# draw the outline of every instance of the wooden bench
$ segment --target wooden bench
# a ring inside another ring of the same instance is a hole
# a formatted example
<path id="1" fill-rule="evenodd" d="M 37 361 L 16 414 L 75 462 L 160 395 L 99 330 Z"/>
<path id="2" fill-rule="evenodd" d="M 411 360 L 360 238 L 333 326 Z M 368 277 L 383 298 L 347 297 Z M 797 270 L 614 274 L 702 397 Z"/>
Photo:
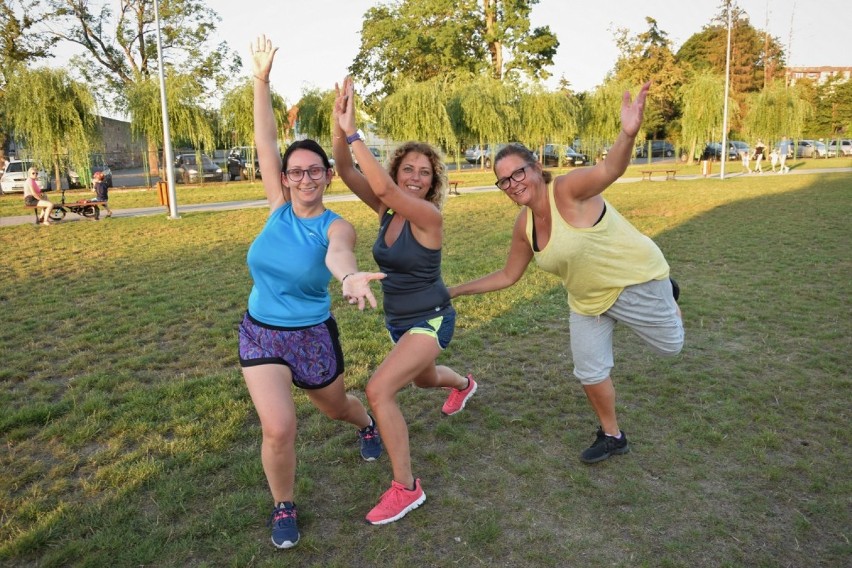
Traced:
<path id="1" fill-rule="evenodd" d="M 449 180 L 448 182 L 449 190 L 448 194 L 451 195 L 459 195 L 458 188 L 458 186 L 460 182 L 457 180 Z"/>
<path id="2" fill-rule="evenodd" d="M 676 179 L 676 169 L 656 169 L 654 170 L 641 170 L 643 180 L 651 181 L 652 174 L 657 173 L 666 173 L 666 181 Z"/>
<path id="3" fill-rule="evenodd" d="M 39 209 L 45 209 L 44 207 L 40 207 L 37 205 L 26 205 L 25 203 L 24 208 L 27 209 L 31 209 L 34 211 L 35 219 L 35 225 L 39 225 L 41 222 L 39 214 Z"/>

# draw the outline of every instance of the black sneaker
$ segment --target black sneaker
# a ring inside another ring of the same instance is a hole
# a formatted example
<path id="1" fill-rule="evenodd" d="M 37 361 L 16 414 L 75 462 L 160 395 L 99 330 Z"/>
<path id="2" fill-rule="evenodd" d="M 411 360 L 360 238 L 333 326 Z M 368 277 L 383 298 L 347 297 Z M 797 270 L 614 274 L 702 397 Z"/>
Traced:
<path id="1" fill-rule="evenodd" d="M 293 547 L 298 543 L 300 536 L 297 525 L 297 516 L 296 505 L 292 502 L 282 502 L 274 508 L 267 526 L 272 526 L 272 534 L 271 538 L 272 542 L 277 548 L 284 549 Z"/>
<path id="2" fill-rule="evenodd" d="M 596 440 L 589 448 L 582 452 L 580 458 L 583 463 L 595 463 L 606 459 L 613 455 L 618 455 L 627 453 L 630 451 L 624 431 L 621 431 L 621 437 L 617 438 L 606 435 L 600 426 L 596 433 Z"/>
<path id="3" fill-rule="evenodd" d="M 383 449 L 380 436 L 376 427 L 375 420 L 370 416 L 372 424 L 358 431 L 358 435 L 360 440 L 360 451 L 362 458 L 366 461 L 374 461 L 380 457 Z"/>

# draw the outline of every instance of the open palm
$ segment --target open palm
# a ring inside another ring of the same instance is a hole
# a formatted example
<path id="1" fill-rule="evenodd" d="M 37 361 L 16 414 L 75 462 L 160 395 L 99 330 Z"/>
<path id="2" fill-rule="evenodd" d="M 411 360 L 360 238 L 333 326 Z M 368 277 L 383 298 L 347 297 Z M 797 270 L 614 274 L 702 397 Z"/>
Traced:
<path id="1" fill-rule="evenodd" d="M 646 97 L 650 86 L 650 81 L 647 81 L 641 88 L 634 101 L 631 102 L 631 97 L 629 92 L 624 93 L 621 110 L 621 120 L 622 128 L 629 136 L 635 136 L 638 132 L 642 122 Z"/>

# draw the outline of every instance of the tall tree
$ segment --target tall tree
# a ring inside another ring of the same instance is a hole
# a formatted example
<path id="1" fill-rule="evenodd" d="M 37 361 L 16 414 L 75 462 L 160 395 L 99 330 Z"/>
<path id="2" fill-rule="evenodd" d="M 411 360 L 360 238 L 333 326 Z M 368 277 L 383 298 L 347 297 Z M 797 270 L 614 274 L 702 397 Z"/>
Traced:
<path id="1" fill-rule="evenodd" d="M 784 52 L 778 39 L 752 26 L 745 11 L 734 5 L 731 10 L 732 27 L 731 42 L 730 77 L 731 95 L 741 106 L 745 103 L 748 93 L 756 93 L 772 80 L 782 77 L 785 69 Z M 683 64 L 687 64 L 697 71 L 708 69 L 724 77 L 727 57 L 727 9 L 724 3 L 715 18 L 699 32 L 688 39 L 677 53 L 677 60 Z"/>
<path id="2" fill-rule="evenodd" d="M 583 113 L 584 117 L 582 137 L 595 144 L 599 143 L 603 145 L 614 141 L 621 129 L 620 111 L 623 93 L 635 86 L 610 77 L 586 98 Z"/>
<path id="3" fill-rule="evenodd" d="M 88 55 L 72 59 L 86 79 L 104 87 L 99 94 L 106 107 L 130 114 L 132 122 L 140 112 L 147 117 L 152 109 L 133 108 L 127 95 L 135 85 L 144 83 L 157 76 L 158 69 L 155 19 L 152 0 L 121 0 L 115 10 L 96 0 L 48 0 L 60 18 L 60 23 L 52 29 L 55 36 L 83 47 Z M 212 44 L 218 16 L 200 0 L 171 0 L 159 5 L 164 64 L 189 77 L 201 87 L 193 92 L 196 105 L 203 106 L 214 89 L 221 88 L 241 66 L 240 58 L 231 52 L 224 43 Z M 163 140 L 154 138 L 154 132 L 144 132 L 148 139 L 149 163 L 154 171 L 159 160 L 157 149 Z M 179 127 L 174 130 L 175 137 L 202 138 L 205 134 L 194 130 L 183 132 Z"/>
<path id="4" fill-rule="evenodd" d="M 481 5 L 477 0 L 401 0 L 371 8 L 366 13 L 362 24 L 360 48 L 349 71 L 363 84 L 372 86 L 366 98 L 368 104 L 373 104 L 377 99 L 394 91 L 399 80 L 419 82 L 438 77 L 487 73 L 501 80 L 508 73 L 514 75 L 524 74 L 532 78 L 545 78 L 549 76 L 546 67 L 552 65 L 558 42 L 547 26 L 530 30 L 529 13 L 538 0 L 483 0 Z"/>
<path id="5" fill-rule="evenodd" d="M 305 91 L 298 105 L 297 124 L 299 133 L 315 139 L 321 144 L 331 147 L 332 123 L 332 111 L 336 95 L 333 90 L 310 89 Z"/>
<path id="6" fill-rule="evenodd" d="M 247 146 L 251 148 L 248 158 L 248 163 L 253 164 L 255 159 L 254 124 L 253 115 L 254 99 L 254 78 L 250 77 L 224 94 L 220 110 L 221 139 L 231 146 Z M 272 97 L 273 114 L 278 125 L 279 139 L 279 144 L 289 135 L 290 129 L 286 104 L 283 97 L 273 92 Z M 254 168 L 248 168 L 249 175 L 254 176 L 256 172 Z"/>
<path id="7" fill-rule="evenodd" d="M 23 67 L 37 62 L 50 56 L 50 49 L 58 40 L 53 37 L 44 35 L 37 29 L 40 25 L 49 20 L 50 15 L 40 0 L 0 0 L 0 110 L 4 107 L 2 101 L 7 84 L 14 79 Z M 0 127 L 0 158 L 4 157 L 4 150 L 10 133 L 4 127 Z M 8 125 L 8 120 L 0 113 L 0 125 Z"/>
<path id="8" fill-rule="evenodd" d="M 648 95 L 643 122 L 643 131 L 652 138 L 662 138 L 668 136 L 667 127 L 679 115 L 678 90 L 684 79 L 684 72 L 675 59 L 667 33 L 659 28 L 656 20 L 646 16 L 648 29 L 631 37 L 626 29 L 616 30 L 616 44 L 621 54 L 615 64 L 614 76 L 617 81 L 636 87 L 651 79 L 652 87 Z"/>
<path id="9" fill-rule="evenodd" d="M 720 140 L 723 122 L 724 104 L 724 77 L 708 69 L 697 73 L 681 86 L 679 94 L 682 102 L 681 134 L 683 146 L 688 149 L 688 164 L 693 164 L 705 142 Z"/>
<path id="10" fill-rule="evenodd" d="M 17 136 L 25 140 L 31 157 L 34 161 L 51 167 L 57 188 L 61 186 L 61 172 L 70 165 L 81 170 L 89 167 L 88 158 L 94 142 L 97 119 L 95 99 L 85 84 L 72 80 L 68 72 L 62 69 L 41 68 L 31 71 L 21 69 L 18 79 L 7 86 L 5 101 L 9 123 Z M 71 164 L 65 162 L 66 155 Z"/>
<path id="11" fill-rule="evenodd" d="M 517 102 L 518 98 L 516 91 L 512 85 L 507 85 L 491 77 L 482 75 L 468 79 L 452 90 L 447 102 L 447 111 L 457 137 L 461 143 L 482 145 L 486 143 L 503 142 L 516 137 L 520 127 L 520 119 Z M 485 167 L 484 156 L 481 165 Z"/>
<path id="12" fill-rule="evenodd" d="M 376 117 L 376 122 L 380 132 L 398 140 L 422 140 L 441 146 L 446 150 L 456 145 L 456 137 L 446 109 L 446 102 L 443 88 L 439 81 L 433 80 L 405 85 L 383 100 Z"/>
<path id="13" fill-rule="evenodd" d="M 571 142 L 577 133 L 579 108 L 577 101 L 561 92 L 548 92 L 538 87 L 528 92 L 522 93 L 519 100 L 520 120 L 522 126 L 521 139 L 528 147 L 538 148 L 540 159 L 543 159 L 543 147 L 549 142 Z"/>
<path id="14" fill-rule="evenodd" d="M 809 120 L 813 115 L 813 106 L 806 100 L 805 87 L 797 84 L 793 87 L 787 87 L 782 80 L 776 80 L 756 96 L 745 119 L 746 131 L 753 136 L 762 138 L 768 141 L 777 140 L 782 136 L 788 136 L 794 139 L 801 138 L 804 130 Z"/>

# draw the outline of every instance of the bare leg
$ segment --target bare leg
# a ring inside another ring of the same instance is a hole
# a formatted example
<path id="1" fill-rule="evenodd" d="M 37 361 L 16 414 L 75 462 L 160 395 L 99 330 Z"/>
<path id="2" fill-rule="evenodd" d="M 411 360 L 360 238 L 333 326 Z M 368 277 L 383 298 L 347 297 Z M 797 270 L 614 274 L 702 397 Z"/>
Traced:
<path id="1" fill-rule="evenodd" d="M 446 367 L 436 368 L 434 362 L 440 353 L 440 349 L 434 338 L 426 335 L 405 333 L 372 376 L 366 388 L 366 394 L 380 431 L 385 449 L 391 461 L 394 480 L 408 488 L 414 488 L 414 477 L 412 473 L 408 429 L 403 415 L 396 400 L 396 394 L 409 383 L 413 382 L 422 387 L 434 387 L 449 386 L 463 389 L 468 381 Z"/>
<path id="2" fill-rule="evenodd" d="M 360 429 L 369 426 L 372 422 L 362 402 L 354 396 L 345 392 L 343 375 L 339 375 L 333 383 L 321 389 L 313 390 L 306 390 L 308 397 L 318 409 L 331 419 L 348 422 Z"/>
<path id="3" fill-rule="evenodd" d="M 294 500 L 294 491 L 296 464 L 295 444 L 296 432 L 296 413 L 291 391 L 292 377 L 290 370 L 283 365 L 259 365 L 242 369 L 246 384 L 260 420 L 263 437 L 261 455 L 264 471 L 275 503 Z"/>
<path id="4" fill-rule="evenodd" d="M 612 436 L 618 436 L 620 432 L 617 421 L 615 407 L 616 396 L 611 376 L 599 383 L 590 385 L 582 385 L 589 401 L 599 420 L 600 425 L 605 433 Z"/>

